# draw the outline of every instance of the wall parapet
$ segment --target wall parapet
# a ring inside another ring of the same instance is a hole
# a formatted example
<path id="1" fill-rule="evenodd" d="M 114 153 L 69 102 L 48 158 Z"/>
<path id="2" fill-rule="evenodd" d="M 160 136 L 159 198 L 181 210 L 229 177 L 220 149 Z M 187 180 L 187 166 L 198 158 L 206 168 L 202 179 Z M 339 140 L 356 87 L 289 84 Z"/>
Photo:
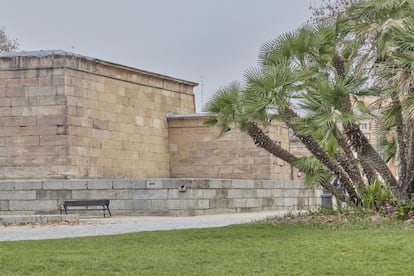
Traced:
<path id="1" fill-rule="evenodd" d="M 30 180 L 0 181 L 0 215 L 28 215 L 57 214 L 64 200 L 95 199 L 111 199 L 110 207 L 113 215 L 155 215 L 186 216 L 210 214 L 283 210 L 287 211 L 316 209 L 320 206 L 321 190 L 314 188 L 305 188 L 302 182 L 285 180 L 248 180 L 226 179 L 200 179 L 145 178 L 141 179 L 100 179 L 64 180 Z"/>

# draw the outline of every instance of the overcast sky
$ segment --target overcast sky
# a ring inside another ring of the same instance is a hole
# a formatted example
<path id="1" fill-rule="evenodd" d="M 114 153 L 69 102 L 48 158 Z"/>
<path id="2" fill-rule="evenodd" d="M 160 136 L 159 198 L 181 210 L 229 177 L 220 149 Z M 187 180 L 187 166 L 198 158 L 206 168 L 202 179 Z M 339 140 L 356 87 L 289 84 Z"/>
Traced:
<path id="1" fill-rule="evenodd" d="M 0 26 L 4 26 L 7 33 L 18 40 L 21 50 L 64 50 L 174 77 L 200 83 L 203 78 L 203 102 L 205 103 L 214 92 L 234 80 L 241 80 L 244 71 L 251 66 L 255 66 L 260 47 L 265 42 L 287 31 L 293 30 L 308 20 L 311 13 L 309 5 L 318 6 L 322 0 L 116 0 L 0 0 Z M 201 101 L 201 84 L 194 91 L 197 97 L 197 106 Z"/>

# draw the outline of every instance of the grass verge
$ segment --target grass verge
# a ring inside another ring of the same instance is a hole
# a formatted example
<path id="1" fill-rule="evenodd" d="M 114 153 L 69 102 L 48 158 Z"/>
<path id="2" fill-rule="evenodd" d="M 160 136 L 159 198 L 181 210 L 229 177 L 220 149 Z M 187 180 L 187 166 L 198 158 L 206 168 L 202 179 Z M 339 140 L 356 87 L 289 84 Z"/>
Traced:
<path id="1" fill-rule="evenodd" d="M 220 228 L 152 232 L 100 237 L 37 241 L 0 242 L 0 275 L 7 275 L 349 275 L 353 274 L 374 275 L 408 275 L 412 273 L 412 257 L 414 253 L 414 232 L 394 223 L 361 223 L 331 224 L 321 223 L 276 223 L 268 222 L 232 226 Z"/>

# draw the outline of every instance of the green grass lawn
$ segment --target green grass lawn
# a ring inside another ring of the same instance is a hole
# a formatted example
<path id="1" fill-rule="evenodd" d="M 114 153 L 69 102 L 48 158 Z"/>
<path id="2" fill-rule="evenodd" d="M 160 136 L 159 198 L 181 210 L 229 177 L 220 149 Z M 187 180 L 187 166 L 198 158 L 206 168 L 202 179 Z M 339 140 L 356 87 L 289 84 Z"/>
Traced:
<path id="1" fill-rule="evenodd" d="M 0 242 L 0 275 L 412 275 L 414 271 L 413 259 L 414 253 L 414 232 L 395 225 L 388 224 L 379 227 L 372 224 L 333 226 L 304 224 L 261 224 L 257 223 L 219 228 L 205 229 L 150 232 L 123 235 L 40 241 Z"/>

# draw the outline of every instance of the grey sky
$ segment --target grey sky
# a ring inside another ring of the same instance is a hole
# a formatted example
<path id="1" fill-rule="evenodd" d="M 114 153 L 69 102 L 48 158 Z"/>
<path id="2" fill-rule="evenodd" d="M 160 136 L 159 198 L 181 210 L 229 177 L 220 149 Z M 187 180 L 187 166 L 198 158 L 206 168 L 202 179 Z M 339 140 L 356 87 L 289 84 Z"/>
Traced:
<path id="1" fill-rule="evenodd" d="M 310 15 L 309 4 L 317 6 L 322 0 L 116 0 L 72 0 L 68 1 L 50 0 L 0 0 L 0 25 L 5 26 L 7 33 L 18 39 L 21 50 L 64 50 L 183 79 L 198 82 L 203 78 L 203 103 L 221 87 L 235 80 L 241 80 L 244 70 L 255 65 L 260 46 L 265 42 L 275 38 L 284 32 L 293 30 L 306 22 Z M 198 105 L 201 101 L 200 97 L 201 87 L 195 89 Z"/>

